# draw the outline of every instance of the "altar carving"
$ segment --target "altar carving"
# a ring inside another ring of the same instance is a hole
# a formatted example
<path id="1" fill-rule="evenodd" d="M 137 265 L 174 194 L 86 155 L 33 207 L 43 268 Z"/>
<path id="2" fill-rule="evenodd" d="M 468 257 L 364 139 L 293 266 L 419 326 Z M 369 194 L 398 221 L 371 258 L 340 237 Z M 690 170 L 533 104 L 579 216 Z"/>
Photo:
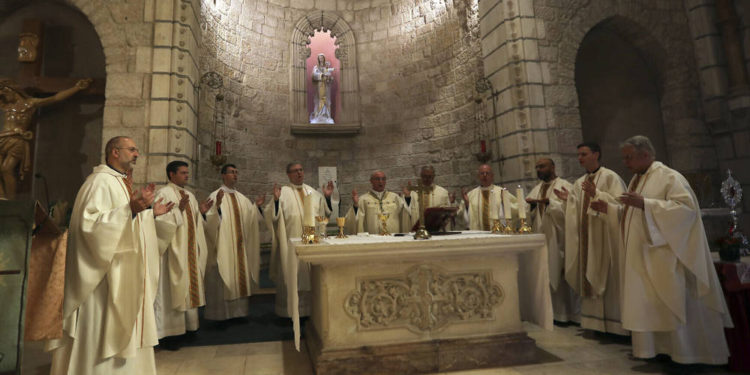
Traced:
<path id="1" fill-rule="evenodd" d="M 345 302 L 345 308 L 348 314 L 358 321 L 358 330 L 405 327 L 414 332 L 437 331 L 452 323 L 466 321 L 494 320 L 493 308 L 502 303 L 505 295 L 500 285 L 493 282 L 490 270 L 465 273 L 449 273 L 439 268 L 427 265 L 418 265 L 409 269 L 405 275 L 384 278 L 370 277 L 358 280 L 358 288 L 350 293 Z"/>

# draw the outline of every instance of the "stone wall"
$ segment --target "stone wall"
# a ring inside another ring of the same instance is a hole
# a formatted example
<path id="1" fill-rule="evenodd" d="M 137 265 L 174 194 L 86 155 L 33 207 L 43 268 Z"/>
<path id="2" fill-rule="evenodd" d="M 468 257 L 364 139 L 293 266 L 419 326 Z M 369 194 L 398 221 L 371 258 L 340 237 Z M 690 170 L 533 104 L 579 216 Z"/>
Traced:
<path id="1" fill-rule="evenodd" d="M 717 165 L 713 144 L 702 119 L 697 74 L 686 14 L 681 1 L 663 0 L 639 0 L 619 1 L 609 0 L 560 2 L 550 0 L 482 1 L 480 11 L 485 72 L 500 93 L 497 137 L 499 142 L 493 145 L 503 157 L 501 171 L 511 181 L 519 180 L 529 182 L 533 180 L 533 160 L 541 156 L 551 156 L 558 164 L 558 174 L 571 178 L 582 172 L 575 159 L 575 145 L 583 140 L 574 73 L 578 49 L 586 33 L 595 26 L 604 23 L 636 47 L 657 71 L 665 136 L 667 141 L 667 162 L 681 171 L 697 171 L 715 169 Z"/>
<path id="2" fill-rule="evenodd" d="M 289 160 L 301 160 L 307 172 L 307 183 L 317 185 L 317 166 L 337 166 L 342 195 L 347 196 L 353 187 L 366 190 L 370 173 L 377 169 L 385 170 L 390 179 L 388 189 L 397 190 L 409 179 L 415 179 L 422 164 L 433 164 L 437 172 L 437 183 L 451 187 L 474 184 L 476 161 L 472 159 L 468 146 L 475 141 L 475 84 L 481 70 L 480 47 L 477 32 L 476 2 L 381 0 L 364 1 L 214 0 L 201 2 L 203 36 L 200 63 L 202 73 L 214 70 L 224 77 L 223 100 L 229 161 L 237 164 L 240 170 L 240 190 L 249 194 L 270 193 L 273 183 L 287 183 L 284 167 Z M 293 27 L 303 17 L 320 11 L 333 12 L 344 21 L 353 32 L 356 47 L 359 82 L 361 132 L 353 136 L 307 136 L 290 134 L 290 105 L 291 40 Z M 201 155 L 213 152 L 214 97 L 218 91 L 202 87 L 200 95 L 200 129 Z M 216 169 L 201 156 L 200 185 L 206 191 L 215 189 L 220 182 Z M 343 207 L 348 207 L 350 201 L 345 197 Z"/>

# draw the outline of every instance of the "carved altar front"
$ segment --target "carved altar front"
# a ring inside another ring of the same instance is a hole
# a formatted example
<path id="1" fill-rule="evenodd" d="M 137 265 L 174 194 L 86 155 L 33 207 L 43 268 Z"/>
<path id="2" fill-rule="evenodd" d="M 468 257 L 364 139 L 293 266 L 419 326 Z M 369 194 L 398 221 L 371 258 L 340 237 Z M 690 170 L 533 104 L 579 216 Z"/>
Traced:
<path id="1" fill-rule="evenodd" d="M 523 330 L 520 320 L 530 320 L 546 328 L 551 328 L 552 320 L 544 239 L 543 235 L 505 236 L 475 232 L 452 236 L 434 237 L 429 241 L 416 241 L 408 237 L 352 236 L 346 239 L 330 239 L 316 245 L 304 245 L 292 240 L 296 254 L 311 265 L 312 315 L 305 332 L 305 339 L 316 374 L 366 373 L 371 374 L 406 374 L 439 372 L 473 368 L 506 366 L 534 362 L 535 343 Z M 537 294 L 537 298 L 519 298 L 519 290 L 526 294 Z"/>

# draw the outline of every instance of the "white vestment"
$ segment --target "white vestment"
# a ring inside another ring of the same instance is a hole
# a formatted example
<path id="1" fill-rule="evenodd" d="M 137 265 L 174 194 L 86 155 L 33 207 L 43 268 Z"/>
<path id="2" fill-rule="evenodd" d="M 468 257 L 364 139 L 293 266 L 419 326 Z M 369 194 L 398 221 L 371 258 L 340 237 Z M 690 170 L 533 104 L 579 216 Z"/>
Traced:
<path id="1" fill-rule="evenodd" d="M 153 347 L 158 343 L 153 307 L 154 297 L 159 275 L 159 256 L 152 209 L 145 210 L 134 216 L 129 205 L 130 197 L 124 180 L 126 176 L 103 164 L 96 167 L 78 192 L 71 217 L 69 244 L 67 249 L 63 314 L 63 337 L 47 343 L 47 350 L 53 350 L 51 374 L 156 374 Z"/>
<path id="2" fill-rule="evenodd" d="M 445 188 L 432 184 L 432 190 L 424 193 L 427 208 L 434 207 L 451 207 L 456 205 L 450 203 L 449 193 Z M 409 208 L 411 213 L 408 228 L 406 228 L 405 232 L 411 231 L 411 229 L 417 222 L 421 220 L 422 210 L 422 206 L 419 198 L 420 194 L 416 191 L 410 191 L 410 197 Z M 403 219 L 407 219 L 406 215 Z"/>
<path id="3" fill-rule="evenodd" d="M 622 268 L 620 253 L 620 239 L 617 227 L 607 222 L 606 218 L 590 208 L 590 202 L 602 200 L 618 207 L 619 203 L 616 199 L 625 191 L 624 182 L 614 171 L 601 167 L 593 173 L 588 173 L 576 180 L 565 204 L 565 280 L 581 297 L 581 328 L 629 336 L 629 331 L 623 329 L 621 321 L 621 307 L 619 298 L 621 287 L 620 273 Z M 581 185 L 587 178 L 597 187 L 594 198 L 586 199 Z"/>
<path id="4" fill-rule="evenodd" d="M 209 198 L 216 202 L 216 196 L 221 189 L 224 193 L 220 207 L 214 204 L 206 214 L 206 231 L 209 248 L 209 253 L 206 277 L 206 307 L 204 313 L 205 319 L 222 320 L 247 316 L 249 311 L 249 297 L 252 291 L 253 280 L 257 286 L 260 269 L 260 253 L 259 224 L 263 219 L 258 207 L 246 197 L 234 189 L 223 186 L 210 194 Z"/>
<path id="5" fill-rule="evenodd" d="M 159 285 L 154 306 L 158 337 L 174 336 L 197 330 L 199 326 L 198 307 L 205 305 L 204 282 L 208 253 L 204 229 L 204 218 L 200 213 L 199 204 L 192 193 L 170 182 L 164 187 L 157 191 L 155 200 L 161 199 L 164 204 L 173 202 L 174 206 L 171 211 L 156 218 L 156 229 L 159 241 L 161 261 Z M 189 209 L 192 219 L 188 219 L 188 209 L 180 211 L 179 204 L 181 199 L 180 190 L 189 196 Z M 191 233 L 192 231 L 192 246 L 188 246 Z M 193 227 L 191 232 L 189 225 L 191 221 Z M 196 274 L 191 278 L 191 272 Z"/>
<path id="6" fill-rule="evenodd" d="M 461 210 L 463 216 L 470 230 L 489 230 L 493 225 L 492 220 L 497 219 L 499 220 L 504 219 L 504 209 L 501 195 L 506 195 L 506 199 L 510 202 L 512 216 L 517 218 L 518 210 L 517 197 L 509 193 L 507 189 L 494 185 L 486 187 L 478 187 L 470 191 L 467 195 L 469 202 L 469 207 Z M 488 223 L 484 223 L 483 193 L 481 191 L 490 191 L 488 199 Z"/>
<path id="7" fill-rule="evenodd" d="M 557 177 L 551 181 L 538 183 L 528 194 L 529 198 L 540 200 L 545 198 L 549 200 L 548 204 L 539 203 L 531 213 L 532 217 L 532 227 L 535 232 L 544 234 L 546 238 L 549 257 L 549 272 L 550 284 L 554 315 L 554 319 L 561 322 L 569 321 L 580 322 L 580 298 L 568 284 L 563 276 L 565 248 L 565 212 L 563 208 L 563 203 L 554 193 L 555 188 L 561 191 L 563 187 L 569 191 L 573 191 L 572 184 L 561 178 Z"/>
<path id="8" fill-rule="evenodd" d="M 346 233 L 353 234 L 365 232 L 372 234 L 379 234 L 382 226 L 381 220 L 378 215 L 382 213 L 388 214 L 386 225 L 387 230 L 391 233 L 400 233 L 403 229 L 404 214 L 408 221 L 409 211 L 404 200 L 396 193 L 384 191 L 382 192 L 371 191 L 361 196 L 360 197 L 357 211 L 355 215 L 354 207 L 350 208 L 346 215 Z"/>
<path id="9" fill-rule="evenodd" d="M 621 216 L 620 229 L 623 233 L 624 262 L 623 307 L 622 320 L 624 328 L 632 331 L 633 353 L 635 357 L 649 358 L 659 354 L 668 354 L 674 362 L 688 363 L 725 364 L 729 355 L 723 327 L 733 327 L 712 260 L 701 217 L 698 202 L 686 179 L 676 171 L 659 162 L 654 162 L 642 176 L 635 175 L 629 188 L 644 197 L 644 209 L 629 207 L 619 209 L 610 205 L 607 216 L 614 222 Z"/>
<path id="10" fill-rule="evenodd" d="M 272 214 L 267 215 L 267 221 L 273 229 L 273 237 L 270 270 L 270 275 L 276 286 L 275 310 L 277 315 L 284 317 L 293 317 L 298 312 L 300 316 L 308 316 L 310 312 L 310 267 L 306 264 L 298 263 L 298 274 L 290 275 L 290 262 L 296 258 L 289 255 L 288 238 L 301 238 L 302 230 L 304 209 L 301 195 L 310 195 L 312 199 L 312 209 L 315 216 L 330 217 L 331 211 L 323 197 L 324 196 L 307 184 L 282 186 L 277 211 L 272 200 L 267 207 Z M 299 296 L 293 296 L 288 293 L 288 285 L 291 281 L 297 283 Z M 298 308 L 293 308 L 293 304 L 298 304 Z"/>

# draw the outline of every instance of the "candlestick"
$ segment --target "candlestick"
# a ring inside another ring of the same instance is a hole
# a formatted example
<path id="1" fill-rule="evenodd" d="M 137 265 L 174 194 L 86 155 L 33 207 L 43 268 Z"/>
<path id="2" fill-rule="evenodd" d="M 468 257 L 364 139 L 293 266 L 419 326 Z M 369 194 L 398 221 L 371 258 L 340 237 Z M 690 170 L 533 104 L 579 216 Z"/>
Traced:
<path id="1" fill-rule="evenodd" d="M 519 219 L 526 219 L 525 202 L 526 204 L 523 189 L 519 184 L 517 188 L 517 189 L 518 211 L 519 215 Z"/>
<path id="2" fill-rule="evenodd" d="M 216 141 L 216 155 L 219 156 L 222 154 L 222 142 L 220 141 Z"/>
<path id="3" fill-rule="evenodd" d="M 481 140 L 480 142 L 481 152 L 484 153 L 486 152 L 486 142 L 485 140 Z"/>
<path id="4" fill-rule="evenodd" d="M 306 226 L 314 227 L 315 223 L 313 209 L 312 194 L 308 194 L 304 196 L 303 209 L 303 225 Z"/>

